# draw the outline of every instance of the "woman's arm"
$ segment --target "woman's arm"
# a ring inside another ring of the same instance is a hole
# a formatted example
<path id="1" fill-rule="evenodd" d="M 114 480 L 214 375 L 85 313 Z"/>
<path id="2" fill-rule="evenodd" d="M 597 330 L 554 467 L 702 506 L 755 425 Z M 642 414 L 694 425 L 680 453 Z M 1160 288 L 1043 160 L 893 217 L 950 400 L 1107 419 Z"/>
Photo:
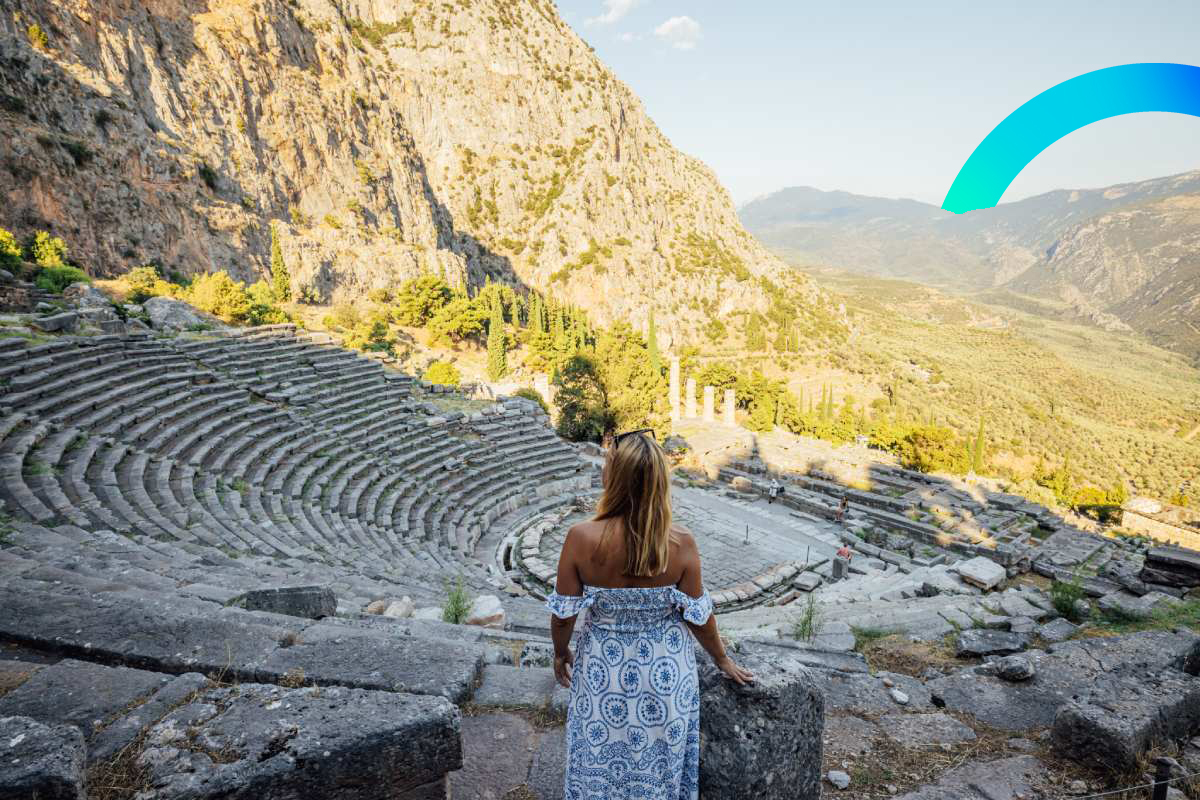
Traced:
<path id="1" fill-rule="evenodd" d="M 699 643 L 712 658 L 717 667 L 728 677 L 741 685 L 753 680 L 753 675 L 733 662 L 726 651 L 718 630 L 715 613 L 712 613 L 703 625 L 696 625 L 690 622 L 685 622 Z M 690 534 L 682 534 L 680 538 L 680 556 L 684 565 L 684 571 L 679 583 L 679 589 L 691 597 L 700 597 L 704 590 L 699 552 L 694 539 Z"/>
<path id="2" fill-rule="evenodd" d="M 569 688 L 574 657 L 570 650 L 570 642 L 578 615 L 563 620 L 551 613 L 550 627 L 554 650 L 554 670 L 557 681 L 563 686 Z M 558 594 L 568 596 L 580 596 L 584 589 L 576 565 L 577 542 L 580 536 L 573 528 L 568 531 L 560 556 L 555 590 Z"/>

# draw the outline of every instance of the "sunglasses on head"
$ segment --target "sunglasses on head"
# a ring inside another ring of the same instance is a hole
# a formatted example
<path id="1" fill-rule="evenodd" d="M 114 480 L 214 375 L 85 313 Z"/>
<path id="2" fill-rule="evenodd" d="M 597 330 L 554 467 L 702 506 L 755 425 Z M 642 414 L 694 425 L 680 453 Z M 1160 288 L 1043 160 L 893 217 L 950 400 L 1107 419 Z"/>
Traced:
<path id="1" fill-rule="evenodd" d="M 651 428 L 645 428 L 626 432 L 613 436 L 612 443 L 615 448 L 624 438 L 641 434 L 650 434 L 651 438 L 654 438 L 654 430 Z"/>

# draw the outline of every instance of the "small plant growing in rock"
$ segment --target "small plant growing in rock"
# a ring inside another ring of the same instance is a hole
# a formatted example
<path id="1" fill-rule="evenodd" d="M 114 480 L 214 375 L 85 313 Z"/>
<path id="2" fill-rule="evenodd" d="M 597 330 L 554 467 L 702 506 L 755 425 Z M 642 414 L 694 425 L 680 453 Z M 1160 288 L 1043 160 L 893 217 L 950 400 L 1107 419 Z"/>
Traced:
<path id="1" fill-rule="evenodd" d="M 447 596 L 442 609 L 442 617 L 445 622 L 455 624 L 463 624 L 470 610 L 471 600 L 460 575 L 455 581 L 453 585 L 446 583 Z"/>
<path id="2" fill-rule="evenodd" d="M 814 595 L 809 593 L 803 612 L 794 627 L 793 633 L 794 639 L 811 642 L 819 634 L 822 624 L 821 614 Z"/>
<path id="3" fill-rule="evenodd" d="M 1050 592 L 1052 602 L 1058 613 L 1072 621 L 1078 621 L 1080 617 L 1079 608 L 1079 601 L 1083 599 L 1085 594 L 1080 575 L 1076 572 L 1068 581 L 1054 580 Z"/>
<path id="4" fill-rule="evenodd" d="M 28 26 L 27 31 L 27 35 L 30 43 L 34 48 L 44 51 L 48 49 L 50 44 L 48 35 L 42 27 L 36 23 Z"/>
<path id="5" fill-rule="evenodd" d="M 21 268 L 22 260 L 22 254 L 21 247 L 12 233 L 4 229 L 0 229 L 0 268 L 8 270 Z"/>

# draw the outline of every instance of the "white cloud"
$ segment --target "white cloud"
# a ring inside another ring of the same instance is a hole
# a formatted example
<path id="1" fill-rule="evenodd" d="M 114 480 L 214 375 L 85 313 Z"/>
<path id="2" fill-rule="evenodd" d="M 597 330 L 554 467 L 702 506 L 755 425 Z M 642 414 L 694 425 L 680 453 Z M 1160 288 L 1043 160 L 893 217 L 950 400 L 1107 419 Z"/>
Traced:
<path id="1" fill-rule="evenodd" d="M 604 0 L 605 12 L 599 16 L 587 19 L 585 22 L 589 25 L 600 24 L 606 25 L 615 23 L 626 16 L 642 0 Z"/>
<path id="2" fill-rule="evenodd" d="M 702 37 L 701 26 L 697 21 L 688 16 L 677 16 L 666 20 L 654 30 L 654 35 L 669 43 L 672 47 L 682 50 L 689 50 L 694 48 Z"/>
<path id="3" fill-rule="evenodd" d="M 641 36 L 631 32 L 625 32 L 618 35 L 618 40 L 624 43 L 631 43 L 640 40 Z"/>

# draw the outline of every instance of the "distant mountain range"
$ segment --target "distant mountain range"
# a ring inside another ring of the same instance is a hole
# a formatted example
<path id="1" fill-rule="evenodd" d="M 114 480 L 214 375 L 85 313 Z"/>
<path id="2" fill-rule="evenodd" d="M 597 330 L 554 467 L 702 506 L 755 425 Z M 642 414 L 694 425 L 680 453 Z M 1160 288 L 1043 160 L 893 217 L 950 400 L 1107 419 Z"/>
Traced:
<path id="1" fill-rule="evenodd" d="M 784 189 L 749 203 L 739 211 L 744 225 L 770 248 L 794 264 L 831 266 L 857 273 L 904 279 L 962 292 L 987 292 L 986 300 L 1028 305 L 1033 297 L 1045 313 L 1088 320 L 1107 328 L 1128 328 L 1142 333 L 1154 342 L 1200 359 L 1200 170 L 1174 176 L 1089 190 L 1061 190 L 959 216 L 919 201 L 880 198 L 801 187 Z"/>

